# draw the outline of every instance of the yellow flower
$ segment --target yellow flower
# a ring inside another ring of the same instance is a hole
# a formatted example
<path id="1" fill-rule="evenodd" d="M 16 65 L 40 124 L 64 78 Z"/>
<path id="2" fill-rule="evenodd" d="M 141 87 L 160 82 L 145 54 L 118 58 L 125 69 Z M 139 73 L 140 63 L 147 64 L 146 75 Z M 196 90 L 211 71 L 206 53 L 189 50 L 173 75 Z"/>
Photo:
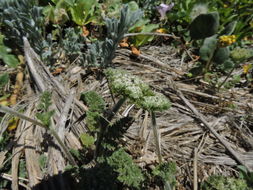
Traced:
<path id="1" fill-rule="evenodd" d="M 166 29 L 162 28 L 158 29 L 155 31 L 158 33 L 166 33 Z"/>
<path id="2" fill-rule="evenodd" d="M 243 65 L 243 73 L 246 74 L 250 72 L 248 71 L 252 68 L 252 64 L 247 64 Z"/>
<path id="3" fill-rule="evenodd" d="M 225 47 L 230 45 L 236 42 L 236 36 L 234 35 L 224 35 L 219 37 L 219 42 L 222 47 Z"/>

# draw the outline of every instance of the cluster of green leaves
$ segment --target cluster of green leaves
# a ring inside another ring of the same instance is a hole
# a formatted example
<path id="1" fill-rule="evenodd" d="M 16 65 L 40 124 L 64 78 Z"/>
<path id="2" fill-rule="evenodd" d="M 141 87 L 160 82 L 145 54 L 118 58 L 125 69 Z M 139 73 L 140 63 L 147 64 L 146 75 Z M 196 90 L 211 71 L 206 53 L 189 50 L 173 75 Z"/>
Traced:
<path id="1" fill-rule="evenodd" d="M 12 67 L 14 68 L 18 66 L 19 62 L 15 55 L 11 54 L 11 49 L 6 46 L 5 47 L 4 40 L 4 34 L 3 36 L 0 32 L 0 61 L 2 60 L 4 64 L 5 64 L 10 67 Z M 7 84 L 9 80 L 9 76 L 8 73 L 3 73 L 5 74 L 0 74 L 0 89 L 6 84 Z M 1 90 L 0 93 L 1 95 Z"/>
<path id="2" fill-rule="evenodd" d="M 86 123 L 90 131 L 96 131 L 99 127 L 101 116 L 105 108 L 105 103 L 103 99 L 99 94 L 94 91 L 87 91 L 89 92 L 82 93 L 80 99 L 87 105 L 89 109 L 86 113 Z"/>
<path id="3" fill-rule="evenodd" d="M 87 105 L 89 109 L 86 113 L 85 121 L 88 128 L 90 134 L 86 133 L 84 133 L 80 135 L 80 139 L 84 147 L 91 147 L 95 142 L 95 136 L 98 131 L 99 133 L 99 130 L 101 126 L 102 121 L 102 117 L 105 107 L 105 103 L 103 99 L 99 94 L 94 91 L 87 91 L 89 92 L 82 93 L 80 99 Z"/>
<path id="4" fill-rule="evenodd" d="M 1 74 L 0 77 L 0 94 L 2 95 L 5 93 L 1 91 L 3 90 L 2 89 L 9 81 L 9 74 L 7 73 L 3 73 L 5 74 Z M 3 98 L 5 98 L 4 96 Z"/>
<path id="5" fill-rule="evenodd" d="M 177 172 L 177 167 L 175 162 L 166 162 L 168 163 L 163 163 L 155 167 L 155 169 L 153 169 L 152 174 L 156 177 L 160 178 L 160 180 L 162 180 L 165 185 L 165 187 L 168 186 L 170 187 L 166 189 L 174 189 L 175 185 L 176 187 L 177 182 L 175 177 Z"/>
<path id="6" fill-rule="evenodd" d="M 14 46 L 21 48 L 23 47 L 23 37 L 27 37 L 30 43 L 35 50 L 40 53 L 42 50 L 42 46 L 44 26 L 44 18 L 42 14 L 42 7 L 39 7 L 36 0 L 21 0 L 23 1 L 15 0 L 2 0 L 0 3 L 0 22 L 3 26 L 2 32 L 6 37 L 9 41 L 11 45 L 11 43 L 15 42 Z"/>
<path id="7" fill-rule="evenodd" d="M 100 135 L 102 130 L 104 137 L 102 140 L 102 147 L 98 154 L 97 163 L 95 167 L 89 170 L 85 169 L 81 172 L 83 177 L 80 178 L 80 184 L 85 185 L 85 187 L 100 189 L 106 185 L 109 189 L 116 189 L 122 186 L 126 186 L 135 189 L 139 189 L 144 180 L 144 177 L 139 167 L 135 165 L 130 155 L 125 152 L 123 148 L 120 148 L 120 140 L 123 136 L 127 129 L 131 124 L 132 118 L 126 117 L 119 119 L 112 123 L 107 122 L 101 118 L 105 108 L 105 103 L 102 97 L 92 90 L 87 92 L 81 95 L 81 100 L 83 100 L 89 109 L 86 113 L 86 122 L 88 126 L 95 127 L 97 130 L 100 125 L 100 131 L 96 130 L 92 129 L 91 131 L 96 132 Z M 80 136 L 81 141 L 86 148 L 94 144 L 95 138 L 92 135 L 85 133 Z M 107 175 L 110 175 L 110 181 L 114 182 L 112 184 L 105 180 Z M 82 168 L 79 168 L 76 172 L 80 175 Z M 94 178 L 96 175 L 96 186 L 91 178 Z M 91 172 L 93 177 L 90 177 Z"/>
<path id="8" fill-rule="evenodd" d="M 52 27 L 53 29 L 50 33 L 46 34 L 46 27 L 45 22 L 48 17 L 44 17 L 43 12 L 43 7 L 40 7 L 36 0 L 21 0 L 23 1 L 14 0 L 8 1 L 4 0 L 0 2 L 0 23 L 2 23 L 3 33 L 7 37 L 5 37 L 12 46 L 18 46 L 21 50 L 23 46 L 23 37 L 27 37 L 30 43 L 37 53 L 41 53 L 40 54 L 42 58 L 46 63 L 55 64 L 59 58 L 66 58 L 71 62 L 75 60 L 80 62 L 84 62 L 84 58 L 83 51 L 85 44 L 85 39 L 82 35 L 82 32 L 80 28 L 65 28 L 61 27 L 57 24 Z M 63 4 L 67 5 L 66 2 L 61 0 L 56 2 L 59 4 Z M 48 9 L 52 6 L 50 4 L 48 7 L 44 7 L 44 9 Z M 59 7 L 59 14 L 63 12 Z M 5 56 L 5 60 L 9 58 L 9 56 Z M 89 3 L 92 1 L 84 1 Z M 45 40 L 44 36 L 47 36 Z M 53 16 L 51 14 L 50 18 Z"/>
<path id="9" fill-rule="evenodd" d="M 12 156 L 10 151 L 5 154 L 6 159 L 5 160 L 1 165 L 0 168 L 0 172 L 3 173 L 10 173 L 11 171 L 11 160 Z M 2 152 L 6 151 L 6 147 L 7 147 L 11 139 L 11 135 L 6 131 L 0 136 L 0 152 Z M 0 177 L 0 189 L 6 189 L 10 188 L 11 183 L 9 181 L 5 180 Z"/>
<path id="10" fill-rule="evenodd" d="M 98 66 L 104 68 L 106 68 L 110 66 L 112 61 L 115 56 L 116 48 L 117 50 L 118 45 L 123 38 L 125 33 L 128 32 L 129 28 L 135 24 L 142 15 L 142 11 L 139 9 L 135 11 L 131 11 L 128 6 L 129 5 L 125 5 L 121 10 L 120 18 L 119 19 L 113 18 L 106 18 L 105 20 L 107 29 L 107 33 L 106 37 L 104 41 L 97 41 L 91 45 L 90 46 L 88 52 L 87 58 L 88 64 L 90 64 L 94 66 Z"/>
<path id="11" fill-rule="evenodd" d="M 250 36 L 253 34 L 252 29 L 252 22 L 253 17 L 251 13 L 253 9 L 253 2 L 249 0 L 241 0 L 243 1 L 237 0 L 226 1 L 224 0 L 218 0 L 210 2 L 210 7 L 214 10 L 219 11 L 220 16 L 222 25 L 224 26 L 234 21 L 237 21 L 237 25 L 236 23 L 234 34 L 235 33 L 239 42 L 240 44 L 242 39 L 245 37 Z"/>
<path id="12" fill-rule="evenodd" d="M 234 46 L 228 47 L 221 47 L 218 40 L 221 35 L 230 35 L 233 33 L 236 37 L 237 42 L 234 45 L 242 44 L 242 39 L 243 37 L 252 35 L 253 18 L 250 13 L 252 9 L 252 2 L 248 0 L 241 1 L 237 0 L 227 1 L 223 0 L 209 1 L 203 0 L 201 1 L 197 0 L 177 0 L 172 10 L 168 11 L 166 20 L 159 25 L 164 28 L 170 33 L 174 33 L 182 37 L 185 41 L 198 40 L 190 44 L 199 49 L 199 53 L 201 58 L 201 62 L 197 64 L 197 67 L 192 69 L 189 74 L 193 76 L 210 72 L 222 71 L 218 75 L 228 74 L 229 76 L 231 70 L 238 66 L 239 62 L 231 58 L 230 54 L 230 50 L 234 48 Z M 141 7 L 147 7 L 147 17 L 155 18 L 154 13 L 157 6 L 161 3 L 169 4 L 172 1 L 152 1 L 147 0 L 140 2 L 138 2 Z"/>
<path id="13" fill-rule="evenodd" d="M 98 159 L 102 160 L 111 155 L 113 151 L 117 150 L 121 145 L 121 140 L 126 132 L 127 130 L 130 126 L 133 120 L 133 118 L 129 117 L 124 117 L 117 120 L 108 126 L 108 130 L 105 131 L 104 137 L 102 143 L 102 149 L 99 154 L 100 158 Z"/>
<path id="14" fill-rule="evenodd" d="M 214 12 L 209 12 L 200 14 L 195 16 L 189 27 L 190 33 L 191 38 L 195 40 L 200 45 L 199 52 L 201 64 L 196 65 L 198 66 L 190 71 L 194 76 L 201 74 L 207 74 L 210 76 L 208 72 L 216 70 L 226 74 L 227 75 L 226 79 L 219 84 L 213 84 L 219 89 L 225 84 L 226 80 L 231 76 L 232 72 L 241 62 L 253 56 L 252 51 L 245 49 L 238 49 L 238 48 L 231 52 L 229 45 L 231 44 L 232 40 L 231 38 L 236 36 L 231 36 L 235 31 L 237 23 L 236 21 L 231 22 L 226 24 L 225 26 L 220 24 L 220 14 L 216 11 Z M 226 38 L 229 42 L 228 45 L 224 45 L 222 40 Z M 208 9 L 205 10 L 208 11 Z"/>
<path id="15" fill-rule="evenodd" d="M 78 168 L 68 168 L 65 174 L 69 173 L 73 181 L 78 181 L 78 183 L 74 182 L 72 186 L 75 189 L 83 189 L 84 186 L 86 190 L 87 189 L 108 190 L 114 190 L 126 188 L 133 189 L 140 189 L 144 182 L 145 178 L 141 170 L 134 162 L 131 156 L 122 148 L 115 150 L 109 155 L 98 161 L 94 167 L 88 168 L 84 165 Z"/>
<path id="16" fill-rule="evenodd" d="M 140 184 L 144 181 L 144 177 L 139 167 L 138 167 L 134 164 L 132 159 L 129 154 L 127 154 L 122 148 L 115 151 L 108 159 L 107 157 L 107 162 L 110 167 L 112 167 L 113 171 L 117 173 L 117 180 L 130 187 L 135 187 L 133 188 L 139 189 L 140 188 Z"/>
<path id="17" fill-rule="evenodd" d="M 219 13 L 217 12 L 213 12 L 209 13 L 201 14 L 197 16 L 196 16 L 190 25 L 190 35 L 192 39 L 198 40 L 202 40 L 202 44 L 199 51 L 200 57 L 202 61 L 203 61 L 205 66 L 205 71 L 203 72 L 208 72 L 212 65 L 215 63 L 220 65 L 226 62 L 228 60 L 230 53 L 229 47 L 222 47 L 219 43 L 219 36 L 224 35 L 230 35 L 232 34 L 234 30 L 234 26 L 236 23 L 231 24 L 233 25 L 228 25 L 225 29 L 218 34 L 218 32 L 220 24 L 220 20 Z"/>
<path id="18" fill-rule="evenodd" d="M 159 27 L 159 24 L 152 24 L 150 19 L 147 17 L 142 17 L 141 19 L 140 17 L 136 24 L 134 24 L 131 28 L 130 26 L 129 32 L 138 33 L 147 33 L 152 32 Z M 146 35 L 139 35 L 132 37 L 129 38 L 130 43 L 134 45 L 135 47 L 139 47 L 144 45 L 150 42 L 154 39 L 154 36 Z M 128 4 L 129 7 L 131 11 L 135 11 L 139 9 L 140 9 L 138 4 L 134 1 L 130 1 Z M 145 10 L 144 8 L 143 10 Z"/>
<path id="19" fill-rule="evenodd" d="M 125 152 L 120 146 L 120 142 L 119 141 L 123 136 L 129 126 L 132 119 L 127 117 L 119 119 L 112 123 L 108 124 L 102 117 L 103 113 L 105 109 L 105 103 L 102 97 L 94 91 L 89 91 L 81 94 L 81 100 L 87 105 L 89 109 L 86 113 L 86 123 L 92 133 L 85 133 L 80 135 L 81 141 L 85 148 L 89 148 L 90 146 L 95 144 L 96 133 L 100 134 L 102 130 L 105 131 L 103 140 L 102 141 L 102 149 L 98 152 L 97 164 L 93 168 L 87 169 L 81 167 L 74 170 L 71 175 L 79 179 L 79 183 L 77 185 L 77 189 L 84 186 L 88 189 L 118 189 L 122 186 L 126 186 L 138 190 L 144 180 L 144 177 L 139 167 L 135 165 L 130 155 Z M 79 157 L 81 153 L 75 152 L 75 156 Z M 105 130 L 106 127 L 109 130 Z"/>
<path id="20" fill-rule="evenodd" d="M 5 36 L 0 33 L 0 60 L 2 60 L 7 66 L 15 68 L 18 66 L 19 62 L 17 58 L 16 59 L 15 55 L 11 54 L 11 49 L 6 46 L 5 46 L 4 42 L 4 38 Z"/>
<path id="21" fill-rule="evenodd" d="M 208 179 L 201 184 L 201 189 L 204 190 L 211 190 L 215 189 L 220 190 L 228 190 L 226 189 L 233 190 L 252 190 L 252 188 L 248 187 L 247 183 L 246 181 L 242 179 L 237 179 L 232 177 L 218 176 L 214 176 L 216 175 L 208 177 Z"/>
<path id="22" fill-rule="evenodd" d="M 51 99 L 51 93 L 47 91 L 46 91 L 42 93 L 40 100 L 40 105 L 39 103 L 38 108 L 40 112 L 36 114 L 37 119 L 41 121 L 45 126 L 49 126 L 51 121 L 51 117 L 52 117 L 55 111 L 53 110 L 49 110 L 49 108 L 51 105 L 52 104 Z"/>
<path id="23" fill-rule="evenodd" d="M 253 172 L 248 171 L 246 167 L 244 166 L 239 165 L 238 167 L 239 171 L 239 178 L 245 180 L 249 188 L 250 186 L 253 190 Z"/>
<path id="24" fill-rule="evenodd" d="M 85 44 L 86 38 L 82 35 L 82 31 L 78 28 L 65 28 L 64 30 L 60 27 L 58 27 L 52 31 L 52 34 L 48 34 L 46 39 L 42 43 L 43 51 L 41 54 L 42 59 L 47 63 L 49 64 L 53 64 L 60 60 L 61 58 L 64 62 L 68 62 L 72 63 L 74 61 L 75 61 L 80 64 L 83 63 L 85 58 L 83 53 L 84 53 Z"/>
<path id="25" fill-rule="evenodd" d="M 46 172 L 47 161 L 48 159 L 46 155 L 45 154 L 41 154 L 39 157 L 39 165 L 42 172 Z"/>
<path id="26" fill-rule="evenodd" d="M 19 171 L 18 169 L 19 173 L 18 176 L 22 178 L 26 178 L 28 175 L 26 168 L 26 161 L 23 159 L 22 158 L 19 162 Z"/>
<path id="27" fill-rule="evenodd" d="M 58 24 L 62 25 L 63 24 L 67 21 L 69 20 L 73 21 L 76 25 L 82 26 L 87 24 L 91 22 L 93 23 L 97 23 L 101 22 L 100 15 L 100 9 L 98 9 L 99 5 L 99 4 L 97 0 L 88 0 L 90 1 L 84 0 L 52 0 L 52 4 L 49 5 L 45 7 L 44 8 L 43 12 L 46 18 L 46 21 L 50 21 L 54 24 Z"/>

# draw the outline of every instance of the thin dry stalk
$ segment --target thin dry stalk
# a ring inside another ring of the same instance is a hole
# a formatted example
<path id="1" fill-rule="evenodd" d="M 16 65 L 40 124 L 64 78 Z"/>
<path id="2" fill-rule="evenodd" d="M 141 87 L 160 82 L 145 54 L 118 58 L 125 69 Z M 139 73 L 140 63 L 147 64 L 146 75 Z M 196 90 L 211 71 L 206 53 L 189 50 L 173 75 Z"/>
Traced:
<path id="1" fill-rule="evenodd" d="M 198 157 L 198 150 L 196 147 L 194 150 L 194 168 L 193 166 L 194 172 L 194 181 L 193 182 L 194 186 L 194 190 L 197 190 L 198 188 L 198 176 L 197 171 Z"/>

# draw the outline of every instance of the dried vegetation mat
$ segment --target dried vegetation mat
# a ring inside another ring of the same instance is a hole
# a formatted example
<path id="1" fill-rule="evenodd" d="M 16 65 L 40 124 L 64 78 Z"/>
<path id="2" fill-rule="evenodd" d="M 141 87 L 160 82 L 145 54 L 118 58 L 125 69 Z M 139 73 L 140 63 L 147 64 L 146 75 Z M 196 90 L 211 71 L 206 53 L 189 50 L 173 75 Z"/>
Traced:
<path id="1" fill-rule="evenodd" d="M 150 46 L 142 49 L 138 57 L 131 55 L 130 51 L 123 49 L 118 50 L 114 63 L 115 67 L 124 69 L 140 77 L 155 90 L 161 92 L 171 100 L 173 106 L 165 112 L 157 114 L 157 125 L 159 129 L 162 154 L 164 160 L 177 162 L 178 172 L 176 177 L 178 182 L 177 189 L 193 189 L 194 182 L 201 182 L 211 175 L 216 174 L 231 176 L 237 175 L 235 165 L 245 165 L 249 170 L 253 171 L 253 139 L 252 96 L 247 89 L 233 89 L 212 94 L 206 92 L 204 84 L 196 86 L 193 82 L 184 80 L 183 75 L 189 68 L 194 60 L 186 62 L 183 58 L 178 57 L 175 49 L 167 46 L 161 47 Z M 82 148 L 79 135 L 87 131 L 85 121 L 77 122 L 88 109 L 80 100 L 80 93 L 85 91 L 94 90 L 103 96 L 110 108 L 113 104 L 113 98 L 108 87 L 106 79 L 102 77 L 98 78 L 94 69 L 92 73 L 74 63 L 66 66 L 66 70 L 54 76 L 50 73 L 48 68 L 42 63 L 27 41 L 25 46 L 26 72 L 22 93 L 24 94 L 14 109 L 23 111 L 24 115 L 34 118 L 39 102 L 39 95 L 47 90 L 52 92 L 52 108 L 56 111 L 51 123 L 68 148 L 77 150 Z M 68 189 L 68 185 L 61 175 L 67 165 L 68 161 L 55 140 L 50 136 L 46 130 L 27 121 L 20 120 L 14 134 L 14 140 L 8 144 L 6 151 L 0 153 L 0 165 L 4 165 L 11 158 L 11 174 L 1 174 L 3 178 L 12 181 L 12 189 L 19 189 L 19 184 L 29 190 L 49 176 L 58 176 L 42 187 L 44 189 Z M 128 129 L 127 132 L 121 140 L 138 165 L 143 168 L 152 168 L 158 163 L 149 113 L 128 103 L 119 113 L 117 117 L 129 115 L 133 117 L 134 121 Z M 22 159 L 25 163 L 28 179 L 24 179 L 19 176 L 19 167 Z M 9 118 L 8 113 L 2 121 L 0 127 L 1 135 L 5 131 L 8 125 Z M 41 169 L 40 162 L 42 153 L 48 156 L 45 168 Z M 11 151 L 11 157 L 6 157 Z"/>

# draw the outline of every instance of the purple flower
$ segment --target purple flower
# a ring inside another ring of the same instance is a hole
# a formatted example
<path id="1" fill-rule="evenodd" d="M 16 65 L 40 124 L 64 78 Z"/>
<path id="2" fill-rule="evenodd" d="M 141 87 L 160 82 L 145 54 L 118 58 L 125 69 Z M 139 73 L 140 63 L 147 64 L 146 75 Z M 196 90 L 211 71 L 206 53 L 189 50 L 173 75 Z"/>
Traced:
<path id="1" fill-rule="evenodd" d="M 171 10 L 174 6 L 174 3 L 173 2 L 168 5 L 163 3 L 162 3 L 158 6 L 156 7 L 161 16 L 160 20 L 161 18 L 161 20 L 165 19 L 166 13 L 167 12 Z"/>

